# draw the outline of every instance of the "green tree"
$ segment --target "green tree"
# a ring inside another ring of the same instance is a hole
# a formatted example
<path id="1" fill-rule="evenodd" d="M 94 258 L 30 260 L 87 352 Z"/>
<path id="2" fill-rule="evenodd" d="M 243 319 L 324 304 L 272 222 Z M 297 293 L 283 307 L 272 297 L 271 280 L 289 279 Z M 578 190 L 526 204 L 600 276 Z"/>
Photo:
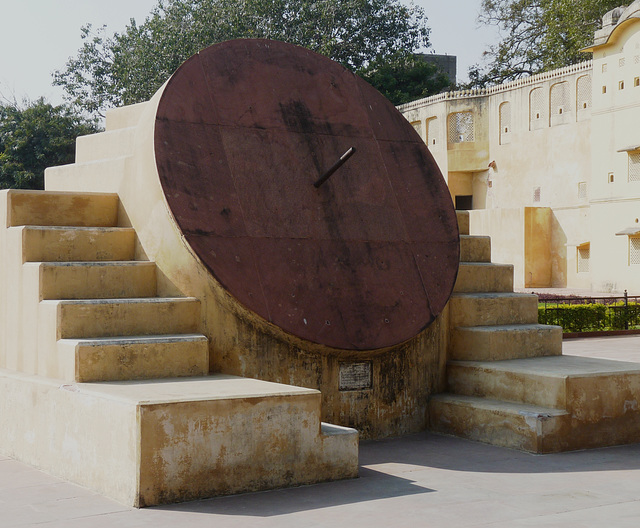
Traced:
<path id="1" fill-rule="evenodd" d="M 394 104 L 398 105 L 439 93 L 452 87 L 449 77 L 434 64 L 426 62 L 420 55 L 410 54 L 402 54 L 380 61 L 373 61 L 359 73 L 362 77 L 375 87 Z"/>
<path id="2" fill-rule="evenodd" d="M 503 36 L 498 44 L 490 47 L 484 54 L 487 64 L 485 68 L 475 66 L 469 71 L 470 86 L 479 87 L 514 80 L 520 77 L 554 69 L 586 60 L 588 56 L 579 51 L 593 42 L 594 33 L 600 26 L 602 17 L 606 12 L 619 6 L 621 0 L 482 0 L 479 21 L 484 24 L 497 26 Z"/>
<path id="3" fill-rule="evenodd" d="M 396 0 L 160 0 L 141 26 L 132 19 L 123 32 L 108 36 L 104 27 L 95 30 L 89 25 L 82 29 L 83 45 L 76 56 L 68 61 L 65 68 L 54 73 L 54 84 L 64 87 L 67 101 L 88 112 L 102 114 L 106 108 L 148 100 L 184 60 L 200 50 L 214 43 L 237 38 L 266 38 L 298 44 L 334 59 L 356 72 L 362 71 L 373 61 L 380 63 L 401 53 L 408 54 L 428 45 L 429 30 L 426 25 L 426 17 L 422 9 L 413 5 L 407 6 Z"/>
<path id="4" fill-rule="evenodd" d="M 93 133 L 98 130 L 96 123 L 75 114 L 67 106 L 53 106 L 41 98 L 21 106 L 14 102 L 0 105 L 0 189 L 12 188 L 39 189 L 44 188 L 44 169 L 51 166 L 73 163 L 75 154 L 75 140 L 77 136 Z"/>

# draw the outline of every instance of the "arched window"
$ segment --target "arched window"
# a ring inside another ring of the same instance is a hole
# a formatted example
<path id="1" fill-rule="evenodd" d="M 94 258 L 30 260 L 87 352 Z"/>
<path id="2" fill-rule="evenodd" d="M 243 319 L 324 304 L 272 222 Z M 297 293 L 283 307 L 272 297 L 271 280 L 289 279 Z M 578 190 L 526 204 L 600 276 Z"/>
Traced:
<path id="1" fill-rule="evenodd" d="M 511 133 L 511 106 L 510 102 L 503 102 L 499 108 L 499 115 L 500 137 L 500 145 L 510 143 Z"/>
<path id="2" fill-rule="evenodd" d="M 531 90 L 529 98 L 530 113 L 530 130 L 535 130 L 545 126 L 545 106 L 544 102 L 545 98 L 542 88 L 535 88 Z"/>
<path id="3" fill-rule="evenodd" d="M 411 124 L 424 142 L 425 139 L 424 132 L 422 125 L 422 121 L 412 121 Z"/>
<path id="4" fill-rule="evenodd" d="M 577 79 L 576 88 L 576 92 L 577 96 L 576 101 L 576 117 L 578 121 L 588 118 L 592 104 L 592 79 L 591 74 L 581 76 Z"/>
<path id="5" fill-rule="evenodd" d="M 427 144 L 429 147 L 433 147 L 437 146 L 440 141 L 439 136 L 439 129 L 438 120 L 436 116 L 427 120 Z"/>
<path id="6" fill-rule="evenodd" d="M 552 85 L 550 91 L 550 122 L 551 126 L 562 124 L 567 122 L 567 114 L 571 111 L 569 83 L 565 81 Z"/>

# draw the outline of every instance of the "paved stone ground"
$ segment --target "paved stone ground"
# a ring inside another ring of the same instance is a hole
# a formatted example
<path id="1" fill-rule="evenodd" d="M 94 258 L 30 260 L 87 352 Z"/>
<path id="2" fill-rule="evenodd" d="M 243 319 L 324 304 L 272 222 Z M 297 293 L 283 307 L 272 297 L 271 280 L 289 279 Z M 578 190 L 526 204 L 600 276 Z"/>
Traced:
<path id="1" fill-rule="evenodd" d="M 590 527 L 623 528 L 640 526 L 640 444 L 595 450 L 548 455 L 532 455 L 453 438 L 424 433 L 403 438 L 361 443 L 359 479 L 138 510 L 120 505 L 85 489 L 60 480 L 0 455 L 0 528 L 35 526 L 46 528 L 163 527 L 279 527 L 360 527 L 499 528 L 542 527 L 575 528 Z M 565 353 L 640 362 L 640 336 L 566 340 Z"/>

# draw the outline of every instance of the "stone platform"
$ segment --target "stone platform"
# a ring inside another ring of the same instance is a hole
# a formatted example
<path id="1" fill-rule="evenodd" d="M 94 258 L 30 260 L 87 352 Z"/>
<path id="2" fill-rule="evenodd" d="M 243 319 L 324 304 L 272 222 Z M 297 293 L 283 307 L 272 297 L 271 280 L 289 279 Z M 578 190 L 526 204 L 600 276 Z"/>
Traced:
<path id="1" fill-rule="evenodd" d="M 0 214 L 4 224 L 0 230 L 0 290 L 3 300 L 0 306 L 0 452 L 87 487 L 130 506 L 138 507 L 248 491 L 261 490 L 357 476 L 358 433 L 353 429 L 321 423 L 321 396 L 320 391 L 236 376 L 209 373 L 209 339 L 200 332 L 200 300 L 192 297 L 159 295 L 156 263 L 139 259 L 134 229 L 119 225 L 118 195 L 35 191 L 1 191 Z"/>
<path id="2" fill-rule="evenodd" d="M 320 395 L 317 391 L 233 376 L 215 375 L 197 378 L 101 383 L 63 384 L 38 376 L 30 376 L 3 370 L 0 374 L 0 390 L 3 395 L 0 405 L 0 451 L 129 505 L 138 507 L 262 489 L 269 489 L 339 478 L 350 478 L 357 474 L 357 435 L 350 429 L 320 423 Z"/>

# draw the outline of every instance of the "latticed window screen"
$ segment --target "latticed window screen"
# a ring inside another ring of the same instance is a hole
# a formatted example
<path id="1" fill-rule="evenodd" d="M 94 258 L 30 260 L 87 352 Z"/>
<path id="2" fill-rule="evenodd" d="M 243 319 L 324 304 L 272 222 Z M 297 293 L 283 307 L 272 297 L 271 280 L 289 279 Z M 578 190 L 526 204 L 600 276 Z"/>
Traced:
<path id="1" fill-rule="evenodd" d="M 437 145 L 438 141 L 439 131 L 438 121 L 437 118 L 432 118 L 427 121 L 427 144 L 432 146 Z"/>
<path id="2" fill-rule="evenodd" d="M 586 199 L 587 197 L 587 183 L 585 182 L 579 182 L 578 185 L 578 198 L 581 199 Z"/>
<path id="3" fill-rule="evenodd" d="M 566 81 L 553 85 L 550 92 L 551 112 L 552 115 L 559 115 L 569 111 L 570 103 L 569 85 Z"/>
<path id="4" fill-rule="evenodd" d="M 413 121 L 415 122 L 411 122 L 411 124 L 422 139 L 424 142 L 424 133 L 421 121 Z"/>
<path id="5" fill-rule="evenodd" d="M 534 124 L 540 121 L 544 120 L 545 115 L 544 108 L 544 94 L 542 88 L 534 88 L 530 93 L 530 124 L 532 128 Z"/>
<path id="6" fill-rule="evenodd" d="M 510 102 L 505 102 L 500 105 L 499 110 L 500 134 L 500 142 L 504 144 L 504 141 L 509 135 L 511 131 L 511 107 Z"/>
<path id="7" fill-rule="evenodd" d="M 590 245 L 586 244 L 577 248 L 577 269 L 578 273 L 589 272 L 590 254 Z"/>
<path id="8" fill-rule="evenodd" d="M 629 177 L 628 175 L 629 182 L 640 182 L 640 151 L 636 151 L 634 152 L 629 152 L 629 161 L 628 169 Z"/>
<path id="9" fill-rule="evenodd" d="M 474 142 L 474 116 L 473 112 L 458 112 L 449 115 L 448 120 L 448 139 L 449 143 Z"/>
<path id="10" fill-rule="evenodd" d="M 584 110 L 592 107 L 592 82 L 591 75 L 585 75 L 580 77 L 577 81 L 577 101 L 578 111 Z"/>
<path id="11" fill-rule="evenodd" d="M 629 265 L 640 265 L 640 237 L 634 236 L 636 237 L 629 237 Z"/>

